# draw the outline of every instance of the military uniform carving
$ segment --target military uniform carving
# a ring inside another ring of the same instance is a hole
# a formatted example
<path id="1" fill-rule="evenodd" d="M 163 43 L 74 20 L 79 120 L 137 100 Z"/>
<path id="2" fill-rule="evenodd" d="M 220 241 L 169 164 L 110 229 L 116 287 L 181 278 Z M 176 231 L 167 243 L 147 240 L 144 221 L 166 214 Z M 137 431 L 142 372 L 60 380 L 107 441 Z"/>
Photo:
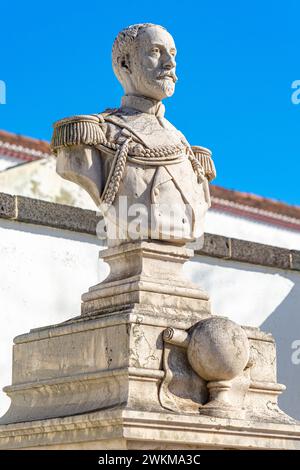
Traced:
<path id="1" fill-rule="evenodd" d="M 128 232 L 128 224 L 138 215 L 145 223 L 139 229 L 139 237 L 148 239 L 170 240 L 177 244 L 183 244 L 203 236 L 203 217 L 210 204 L 209 192 L 207 179 L 211 179 L 216 172 L 208 150 L 200 147 L 196 148 L 201 158 L 196 157 L 184 136 L 168 121 L 164 118 L 164 105 L 143 97 L 123 96 L 121 108 L 114 110 L 109 110 L 97 115 L 79 116 L 62 120 L 56 123 L 51 146 L 58 156 L 58 172 L 64 177 L 74 180 L 88 190 L 96 203 L 102 210 L 107 219 L 107 227 L 109 231 L 117 225 L 119 230 L 117 237 L 111 236 L 110 246 L 129 240 L 133 237 Z M 124 218 L 118 207 L 121 197 L 126 197 L 127 207 L 129 211 Z M 84 162 L 91 159 L 87 166 L 86 178 L 93 182 L 88 189 L 84 175 Z M 118 216 L 116 221 L 111 207 L 118 210 Z"/>

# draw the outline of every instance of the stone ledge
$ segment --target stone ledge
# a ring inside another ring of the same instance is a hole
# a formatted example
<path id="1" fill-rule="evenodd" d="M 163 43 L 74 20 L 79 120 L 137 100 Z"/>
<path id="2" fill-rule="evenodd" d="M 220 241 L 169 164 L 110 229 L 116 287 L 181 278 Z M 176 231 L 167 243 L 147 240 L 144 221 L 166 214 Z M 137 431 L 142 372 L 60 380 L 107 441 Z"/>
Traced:
<path id="1" fill-rule="evenodd" d="M 266 266 L 275 266 L 279 268 L 286 269 L 290 269 L 290 255 L 289 250 L 283 249 L 276 247 L 245 241 L 241 242 L 240 240 L 234 239 L 230 239 L 231 251 L 231 259 L 241 261 L 249 262 L 253 264 L 260 264 Z"/>
<path id="2" fill-rule="evenodd" d="M 96 231 L 96 227 L 99 220 L 95 212 L 61 204 L 54 204 L 49 202 L 18 196 L 16 196 L 17 214 L 17 220 L 21 222 L 26 222 L 35 224 L 51 226 L 52 227 L 95 235 Z"/>
<path id="3" fill-rule="evenodd" d="M 81 233 L 86 233 L 95 236 L 97 223 L 101 220 L 101 216 L 94 211 L 20 196 L 16 196 L 0 193 L 0 219 L 3 218 L 38 225 L 73 231 Z M 207 233 L 205 236 L 205 240 L 203 248 L 195 253 L 197 254 L 217 258 L 271 267 L 279 269 L 287 269 L 296 271 L 300 271 L 300 251 L 296 250 L 290 250 L 283 248 L 211 234 Z"/>
<path id="4" fill-rule="evenodd" d="M 206 233 L 205 235 L 203 248 L 200 250 L 196 250 L 196 254 L 202 254 L 208 256 L 220 258 L 225 259 L 231 259 L 231 249 L 230 240 L 228 237 L 212 234 Z"/>
<path id="5" fill-rule="evenodd" d="M 6 194 L 0 193 L 0 218 L 5 218 L 12 219 L 16 218 L 16 198 L 13 196 Z"/>
<path id="6" fill-rule="evenodd" d="M 300 271 L 300 251 L 294 250 L 248 241 L 242 240 L 206 233 L 205 236 L 204 247 L 200 250 L 196 251 L 196 254 L 219 258 L 228 260 L 248 263 L 256 265 L 266 266 L 280 269 Z"/>
<path id="7" fill-rule="evenodd" d="M 95 211 L 87 210 L 71 206 L 44 201 L 21 196 L 16 196 L 0 193 L 0 218 L 11 219 L 19 222 L 23 222 L 37 225 L 41 225 L 50 227 L 95 235 L 97 223 L 99 222 L 100 218 Z"/>

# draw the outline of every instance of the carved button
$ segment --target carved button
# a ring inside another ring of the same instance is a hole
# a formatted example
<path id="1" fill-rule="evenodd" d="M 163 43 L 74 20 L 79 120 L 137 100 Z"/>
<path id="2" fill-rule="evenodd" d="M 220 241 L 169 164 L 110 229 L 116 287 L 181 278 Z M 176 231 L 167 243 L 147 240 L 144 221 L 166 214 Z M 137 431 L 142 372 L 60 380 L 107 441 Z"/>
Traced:
<path id="1" fill-rule="evenodd" d="M 159 190 L 160 189 L 156 188 L 154 190 L 154 195 L 157 197 L 159 194 Z"/>

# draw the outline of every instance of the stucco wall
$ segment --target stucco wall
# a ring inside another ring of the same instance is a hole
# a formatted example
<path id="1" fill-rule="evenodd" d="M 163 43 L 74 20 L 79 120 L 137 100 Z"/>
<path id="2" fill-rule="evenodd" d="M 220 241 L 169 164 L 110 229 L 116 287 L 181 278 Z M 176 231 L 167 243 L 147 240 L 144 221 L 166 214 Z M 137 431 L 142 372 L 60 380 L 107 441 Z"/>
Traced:
<path id="1" fill-rule="evenodd" d="M 6 157 L 8 156 L 1 155 L 1 148 L 0 150 L 0 172 L 1 172 L 18 164 L 19 164 L 19 160 L 15 158 L 11 157 Z M 1 174 L 0 176 L 1 178 Z"/>
<path id="2" fill-rule="evenodd" d="M 295 230 L 269 223 L 235 215 L 219 211 L 215 209 L 211 209 L 207 214 L 205 227 L 207 232 L 240 239 L 291 249 L 300 250 L 300 230 Z"/>
<path id="3" fill-rule="evenodd" d="M 18 334 L 27 332 L 29 329 L 63 321 L 80 313 L 80 297 L 89 287 L 105 277 L 107 270 L 105 265 L 98 260 L 99 242 L 94 236 L 86 234 L 25 223 L 0 218 L 0 371 L 0 388 L 11 383 L 11 362 L 13 338 Z M 261 326 L 263 330 L 272 332 L 277 341 L 278 353 L 279 381 L 289 386 L 281 401 L 282 407 L 293 416 L 300 418 L 300 402 L 298 398 L 300 390 L 300 365 L 292 364 L 292 343 L 300 338 L 300 272 L 239 262 L 212 257 L 197 255 L 193 261 L 186 264 L 185 269 L 188 276 L 207 290 L 211 296 L 214 313 L 225 315 L 243 325 Z M 9 401 L 4 393 L 0 393 L 0 416 L 8 409 Z M 216 245 L 212 251 L 218 256 L 222 256 L 219 249 Z"/>
<path id="4" fill-rule="evenodd" d="M 13 338 L 17 335 L 28 331 L 33 328 L 63 321 L 80 313 L 81 294 L 97 282 L 99 265 L 97 240 L 94 236 L 51 228 L 8 221 L 0 219 L 0 372 L 0 389 L 11 382 L 11 362 Z M 0 397 L 0 416 L 8 406 L 9 401 L 2 391 Z"/>

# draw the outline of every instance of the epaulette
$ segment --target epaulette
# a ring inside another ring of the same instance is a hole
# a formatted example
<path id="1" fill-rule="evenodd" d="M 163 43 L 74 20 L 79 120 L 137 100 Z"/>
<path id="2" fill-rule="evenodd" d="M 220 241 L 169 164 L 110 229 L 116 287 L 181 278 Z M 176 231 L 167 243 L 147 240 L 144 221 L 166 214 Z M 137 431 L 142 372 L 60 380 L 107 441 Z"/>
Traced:
<path id="1" fill-rule="evenodd" d="M 105 121 L 105 113 L 100 113 L 102 114 L 80 115 L 71 117 L 60 120 L 54 123 L 54 130 L 51 142 L 51 148 L 54 153 L 60 148 L 77 145 L 94 145 L 106 143 L 106 138 L 101 126 Z"/>
<path id="2" fill-rule="evenodd" d="M 193 153 L 201 165 L 203 169 L 205 175 L 209 182 L 216 178 L 216 170 L 212 157 L 212 152 L 208 149 L 204 147 L 200 146 L 191 146 Z"/>

